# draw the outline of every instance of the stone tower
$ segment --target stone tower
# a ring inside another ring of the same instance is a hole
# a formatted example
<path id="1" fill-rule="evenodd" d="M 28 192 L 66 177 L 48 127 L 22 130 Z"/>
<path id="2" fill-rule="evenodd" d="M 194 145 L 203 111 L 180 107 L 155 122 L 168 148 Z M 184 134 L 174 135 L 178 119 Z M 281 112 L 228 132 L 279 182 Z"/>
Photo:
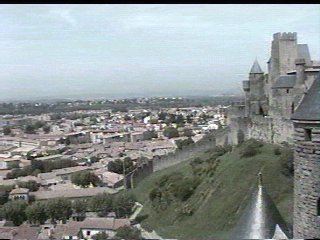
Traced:
<path id="1" fill-rule="evenodd" d="M 263 100 L 265 94 L 264 91 L 264 73 L 261 68 L 257 60 L 255 60 L 251 69 L 249 73 L 249 81 L 243 81 L 243 88 L 245 92 L 246 96 L 246 116 L 255 115 L 257 115 L 261 113 L 262 109 L 261 105 L 261 101 Z"/>
<path id="2" fill-rule="evenodd" d="M 289 33 L 274 33 L 271 50 L 270 69 L 270 77 L 272 81 L 280 75 L 286 75 L 288 71 L 291 71 L 295 69 L 295 61 L 298 55 L 297 44 L 297 33 L 293 33 L 287 32 Z"/>
<path id="3" fill-rule="evenodd" d="M 268 62 L 268 69 L 269 73 L 267 87 L 266 86 L 267 91 L 267 95 L 269 95 L 269 104 L 273 106 L 273 100 L 271 88 L 275 82 L 277 78 L 281 75 L 286 75 L 286 73 L 295 69 L 295 60 L 297 59 L 298 53 L 297 34 L 296 32 L 290 33 L 291 32 L 285 33 L 279 33 L 274 33 L 271 48 L 271 56 Z"/>
<path id="4" fill-rule="evenodd" d="M 319 74 L 302 100 L 299 106 L 291 118 L 293 120 L 294 128 L 294 139 L 295 149 L 294 166 L 295 170 L 294 177 L 294 217 L 293 222 L 294 234 L 294 238 L 313 239 L 320 239 L 320 74 Z"/>

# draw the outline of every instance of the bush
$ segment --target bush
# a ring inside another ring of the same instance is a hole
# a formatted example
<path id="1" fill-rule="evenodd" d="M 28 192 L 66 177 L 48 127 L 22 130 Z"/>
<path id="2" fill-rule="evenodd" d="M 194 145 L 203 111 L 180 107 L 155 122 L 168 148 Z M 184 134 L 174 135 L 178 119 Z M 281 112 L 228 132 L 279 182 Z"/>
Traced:
<path id="1" fill-rule="evenodd" d="M 193 179 L 186 179 L 182 181 L 175 184 L 174 184 L 173 188 L 174 196 L 180 200 L 181 201 L 185 201 L 191 197 L 195 190 L 195 189 L 197 186 Z"/>
<path id="2" fill-rule="evenodd" d="M 250 139 L 244 144 L 244 148 L 241 155 L 241 158 L 246 157 L 252 157 L 259 153 L 259 148 L 263 146 L 263 143 L 254 139 Z"/>
<path id="3" fill-rule="evenodd" d="M 252 146 L 247 146 L 247 148 L 246 146 L 242 152 L 241 157 L 241 158 L 246 157 L 252 157 L 256 155 L 257 153 L 258 155 L 258 153 L 257 149 Z"/>
<path id="4" fill-rule="evenodd" d="M 142 239 L 141 235 L 141 231 L 138 228 L 129 226 L 125 226 L 118 228 L 116 231 L 116 237 L 117 239 L 134 240 L 138 240 Z"/>
<path id="5" fill-rule="evenodd" d="M 197 167 L 195 166 L 200 165 L 204 162 L 203 161 L 201 158 L 197 157 L 191 161 L 190 164 L 192 168 Z"/>
<path id="6" fill-rule="evenodd" d="M 274 150 L 274 154 L 277 155 L 281 155 L 281 151 L 280 148 L 275 148 Z"/>

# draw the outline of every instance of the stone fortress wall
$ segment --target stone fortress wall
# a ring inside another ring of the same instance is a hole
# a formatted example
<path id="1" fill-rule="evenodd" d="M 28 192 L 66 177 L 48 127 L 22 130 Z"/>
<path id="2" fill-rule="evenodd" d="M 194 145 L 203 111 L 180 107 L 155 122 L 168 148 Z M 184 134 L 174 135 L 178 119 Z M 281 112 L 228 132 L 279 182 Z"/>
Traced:
<path id="1" fill-rule="evenodd" d="M 228 144 L 228 136 L 230 131 L 228 127 L 226 127 L 214 131 L 205 135 L 202 139 L 195 143 L 185 147 L 182 149 L 176 149 L 176 151 L 163 156 L 155 156 L 151 159 L 148 160 L 132 172 L 126 176 L 127 188 L 135 187 L 137 183 L 146 177 L 153 173 L 169 167 L 180 163 L 188 160 L 196 156 L 200 153 L 202 153 L 215 147 L 216 146 L 224 145 Z"/>
<path id="2" fill-rule="evenodd" d="M 308 45 L 297 43 L 297 33 L 287 33 L 278 33 L 274 34 L 271 46 L 271 56 L 267 64 L 268 73 L 265 74 L 256 60 L 249 73 L 249 80 L 243 81 L 243 88 L 245 95 L 245 101 L 241 104 L 235 104 L 230 106 L 228 110 L 228 119 L 230 130 L 229 144 L 238 144 L 238 133 L 242 132 L 246 139 L 252 138 L 272 143 L 276 143 L 280 144 L 285 142 L 293 146 L 293 124 L 290 118 L 299 105 L 301 100 L 310 87 L 314 80 L 320 70 L 320 63 L 311 60 Z"/>
<path id="3" fill-rule="evenodd" d="M 320 74 L 320 62 L 312 61 L 306 44 L 297 44 L 297 33 L 276 33 L 273 37 L 271 49 L 271 56 L 268 62 L 268 75 L 264 73 L 256 60 L 249 73 L 249 80 L 243 82 L 243 88 L 245 92 L 245 99 L 244 104 L 234 104 L 229 107 L 228 118 L 231 144 L 239 144 L 239 136 L 238 132 L 242 131 L 246 139 L 253 138 L 267 142 L 280 144 L 285 142 L 294 147 L 295 152 L 294 163 L 294 238 L 301 239 L 320 239 L 320 107 Z"/>

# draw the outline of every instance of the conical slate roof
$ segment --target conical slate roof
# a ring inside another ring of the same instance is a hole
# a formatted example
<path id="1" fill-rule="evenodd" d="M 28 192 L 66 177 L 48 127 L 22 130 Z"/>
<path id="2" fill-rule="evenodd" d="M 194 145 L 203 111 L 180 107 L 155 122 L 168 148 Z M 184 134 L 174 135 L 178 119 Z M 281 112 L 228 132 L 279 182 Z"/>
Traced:
<path id="1" fill-rule="evenodd" d="M 263 74 L 263 72 L 257 60 L 255 60 L 252 67 L 251 66 L 250 74 Z"/>
<path id="2" fill-rule="evenodd" d="M 232 233 L 232 239 L 273 239 L 273 238 L 279 230 L 276 233 L 277 225 L 286 236 L 290 235 L 290 232 L 279 212 L 272 200 L 262 185 L 261 175 L 260 173 L 260 178 L 258 188 L 253 194 L 251 200 L 245 209 L 243 214 L 240 219 L 238 224 Z"/>
<path id="3" fill-rule="evenodd" d="M 294 114 L 292 115 L 291 119 L 294 120 L 316 121 L 320 121 L 320 72 L 317 77 L 302 100 L 300 104 Z"/>

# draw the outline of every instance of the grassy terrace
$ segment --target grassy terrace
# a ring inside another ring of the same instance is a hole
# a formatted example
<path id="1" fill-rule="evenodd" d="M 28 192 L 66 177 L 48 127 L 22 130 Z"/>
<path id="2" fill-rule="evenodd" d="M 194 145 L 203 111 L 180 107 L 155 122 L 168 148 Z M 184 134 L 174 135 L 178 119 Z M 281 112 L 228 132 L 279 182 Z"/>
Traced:
<path id="1" fill-rule="evenodd" d="M 172 197 L 165 210 L 157 211 L 149 198 L 150 191 L 159 186 L 159 181 L 164 175 L 181 173 L 186 177 L 193 177 L 193 171 L 190 163 L 192 159 L 161 171 L 155 173 L 141 181 L 137 187 L 132 190 L 139 202 L 145 206 L 139 216 L 149 216 L 142 221 L 142 227 L 153 229 L 162 236 L 167 238 L 190 239 L 221 239 L 226 238 L 230 230 L 237 222 L 252 192 L 257 185 L 257 174 L 262 168 L 263 182 L 268 192 L 276 204 L 281 214 L 288 223 L 292 225 L 293 191 L 293 181 L 292 176 L 285 176 L 282 172 L 284 168 L 281 163 L 280 159 L 288 149 L 281 147 L 280 150 L 281 154 L 276 154 L 275 149 L 280 147 L 273 145 L 264 143 L 261 147 L 255 148 L 259 151 L 255 156 L 247 157 L 241 157 L 244 150 L 251 142 L 246 142 L 221 156 L 217 158 L 216 167 L 213 174 L 205 175 L 201 177 L 201 181 L 191 196 L 185 201 L 181 201 Z M 203 160 L 211 159 L 214 153 L 214 149 L 198 156 Z M 181 209 L 192 209 L 193 214 L 187 215 L 181 215 Z"/>

